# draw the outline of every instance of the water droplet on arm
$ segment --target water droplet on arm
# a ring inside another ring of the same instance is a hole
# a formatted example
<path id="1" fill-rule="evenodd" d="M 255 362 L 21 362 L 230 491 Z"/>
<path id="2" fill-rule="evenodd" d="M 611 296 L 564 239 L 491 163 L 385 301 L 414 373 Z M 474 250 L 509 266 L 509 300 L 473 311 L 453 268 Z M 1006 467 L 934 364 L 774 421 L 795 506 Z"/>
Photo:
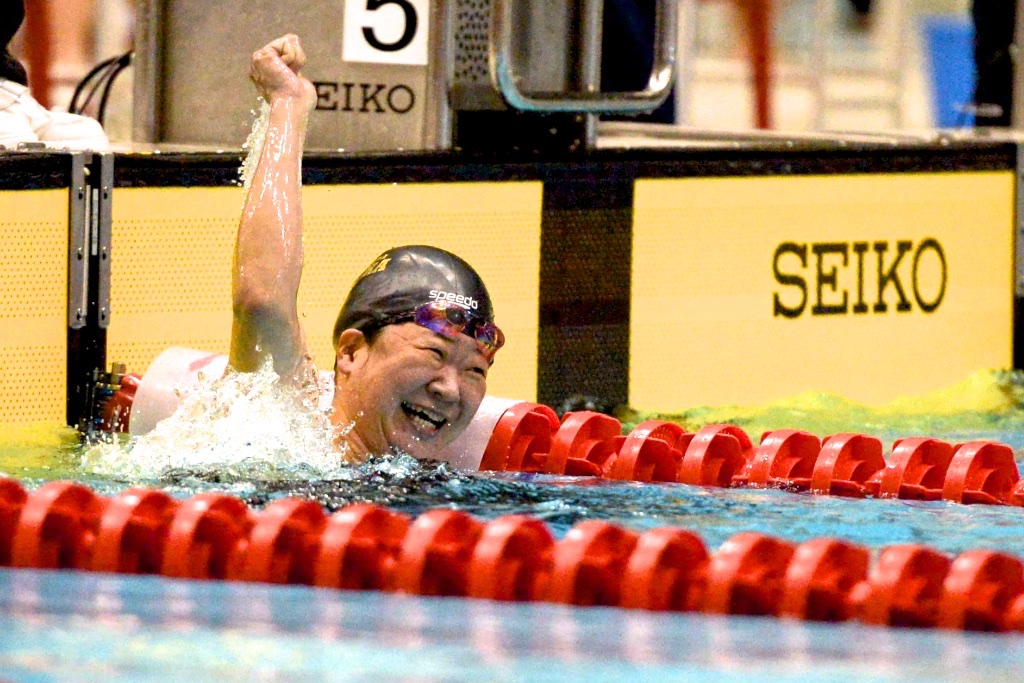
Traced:
<path id="1" fill-rule="evenodd" d="M 260 153 L 263 147 L 269 125 L 270 107 L 266 101 L 260 99 L 260 108 L 249 135 L 241 148 L 248 151 L 239 169 L 239 175 L 243 188 L 249 189 L 254 176 Z"/>

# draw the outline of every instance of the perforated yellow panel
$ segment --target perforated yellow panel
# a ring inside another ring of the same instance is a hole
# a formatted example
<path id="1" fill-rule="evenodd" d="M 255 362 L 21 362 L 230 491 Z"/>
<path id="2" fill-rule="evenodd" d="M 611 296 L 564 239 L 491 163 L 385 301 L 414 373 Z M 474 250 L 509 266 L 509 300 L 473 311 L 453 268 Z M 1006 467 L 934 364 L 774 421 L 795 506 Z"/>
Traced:
<path id="1" fill-rule="evenodd" d="M 107 357 L 109 362 L 124 362 L 130 371 L 143 372 L 157 355 L 170 346 L 182 346 L 227 354 L 231 327 L 230 271 L 234 239 L 244 196 L 240 187 L 224 188 L 118 188 L 112 196 L 111 319 L 108 331 Z"/>
<path id="2" fill-rule="evenodd" d="M 535 182 L 319 186 L 306 186 L 303 196 L 306 260 L 298 308 L 314 360 L 323 370 L 333 367 L 331 335 L 336 314 L 352 283 L 376 255 L 390 247 L 413 243 L 432 244 L 460 254 L 480 272 L 493 298 L 499 324 L 509 339 L 489 377 L 489 394 L 533 400 L 536 393 L 540 234 L 542 184 Z M 111 324 L 108 333 L 108 360 L 127 362 L 129 369 L 141 371 L 166 347 L 174 344 L 227 353 L 230 334 L 230 267 L 234 236 L 243 197 L 238 188 L 119 188 L 114 199 L 111 301 Z"/>
<path id="3" fill-rule="evenodd" d="M 0 252 L 0 423 L 63 422 L 65 418 L 67 385 L 66 378 L 68 218 L 68 189 L 0 191 L 0 234 L 4 235 L 5 247 Z"/>

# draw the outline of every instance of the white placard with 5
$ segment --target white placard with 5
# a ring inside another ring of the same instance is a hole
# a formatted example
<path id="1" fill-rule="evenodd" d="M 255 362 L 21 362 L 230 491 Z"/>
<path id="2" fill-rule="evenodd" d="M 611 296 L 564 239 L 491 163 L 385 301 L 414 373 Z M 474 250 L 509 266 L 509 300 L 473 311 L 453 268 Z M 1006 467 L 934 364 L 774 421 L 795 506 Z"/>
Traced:
<path id="1" fill-rule="evenodd" d="M 343 61 L 354 62 L 423 65 L 427 64 L 428 54 L 429 16 L 429 0 L 346 0 L 344 10 Z"/>

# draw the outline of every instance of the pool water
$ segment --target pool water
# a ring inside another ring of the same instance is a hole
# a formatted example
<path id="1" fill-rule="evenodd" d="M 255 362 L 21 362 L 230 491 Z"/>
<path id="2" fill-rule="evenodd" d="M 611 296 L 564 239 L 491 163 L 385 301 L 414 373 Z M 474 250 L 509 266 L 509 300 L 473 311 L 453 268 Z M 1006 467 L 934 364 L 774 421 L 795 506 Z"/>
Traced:
<path id="1" fill-rule="evenodd" d="M 178 581 L 160 578 L 0 569 L 0 680 L 296 680 L 620 680 L 642 674 L 645 680 L 1006 680 L 1017 677 L 1024 657 L 1024 636 L 874 628 L 852 623 L 831 625 L 695 614 L 655 614 L 623 610 L 352 593 L 309 588 Z M 676 484 L 645 484 L 549 475 L 456 472 L 444 464 L 418 462 L 408 457 L 378 458 L 326 480 L 240 462 L 230 467 L 175 467 L 141 478 L 110 476 L 82 466 L 84 452 L 70 431 L 46 425 L 8 430 L 0 447 L 0 473 L 17 478 L 28 489 L 53 479 L 76 479 L 107 496 L 135 485 L 157 486 L 183 498 L 205 490 L 232 493 L 256 508 L 287 495 L 315 499 L 331 512 L 353 502 L 373 502 L 413 516 L 437 506 L 464 510 L 484 520 L 521 512 L 543 519 L 558 538 L 583 519 L 602 519 L 639 531 L 668 525 L 695 530 L 712 550 L 740 531 L 759 531 L 797 543 L 819 537 L 837 537 L 875 549 L 899 543 L 920 543 L 953 555 L 973 548 L 995 549 L 1024 557 L 1024 509 L 898 500 L 860 500 L 772 490 L 703 488 Z M 728 422 L 742 426 L 755 439 L 768 428 L 801 428 L 821 436 L 842 431 L 870 432 L 889 444 L 896 437 L 927 435 L 953 442 L 992 438 L 1013 447 L 1019 463 L 1024 452 L 1024 415 L 1019 374 L 985 372 L 946 391 L 869 409 L 829 395 L 808 395 L 769 406 L 705 408 L 670 417 L 693 430 L 707 423 Z M 626 429 L 652 415 L 623 414 Z"/>
<path id="2" fill-rule="evenodd" d="M 600 608 L 585 609 L 537 603 L 509 604 L 463 599 L 425 598 L 285 586 L 176 580 L 81 573 L 0 570 L 0 680 L 41 682 L 130 680 L 135 681 L 404 681 L 409 682 L 556 681 L 596 683 L 627 680 L 768 683 L 795 681 L 1016 681 L 1024 662 L 1024 648 L 1017 637 L 933 630 L 874 628 L 856 624 L 824 625 L 802 622 Z"/>

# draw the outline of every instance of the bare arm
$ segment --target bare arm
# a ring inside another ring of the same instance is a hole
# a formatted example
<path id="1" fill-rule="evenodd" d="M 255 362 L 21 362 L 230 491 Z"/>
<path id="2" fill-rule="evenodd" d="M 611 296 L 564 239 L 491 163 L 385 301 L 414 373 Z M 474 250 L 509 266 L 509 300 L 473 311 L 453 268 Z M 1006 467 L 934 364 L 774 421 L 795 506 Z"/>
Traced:
<path id="1" fill-rule="evenodd" d="M 253 54 L 250 77 L 271 109 L 265 138 L 245 201 L 235 247 L 232 283 L 233 317 L 230 358 L 230 365 L 238 371 L 255 371 L 269 355 L 279 376 L 286 380 L 295 380 L 306 351 L 304 336 L 297 315 L 297 297 L 303 262 L 301 192 L 301 159 L 309 112 L 315 102 L 313 85 L 298 72 L 306 59 L 297 37 L 287 34 Z"/>

